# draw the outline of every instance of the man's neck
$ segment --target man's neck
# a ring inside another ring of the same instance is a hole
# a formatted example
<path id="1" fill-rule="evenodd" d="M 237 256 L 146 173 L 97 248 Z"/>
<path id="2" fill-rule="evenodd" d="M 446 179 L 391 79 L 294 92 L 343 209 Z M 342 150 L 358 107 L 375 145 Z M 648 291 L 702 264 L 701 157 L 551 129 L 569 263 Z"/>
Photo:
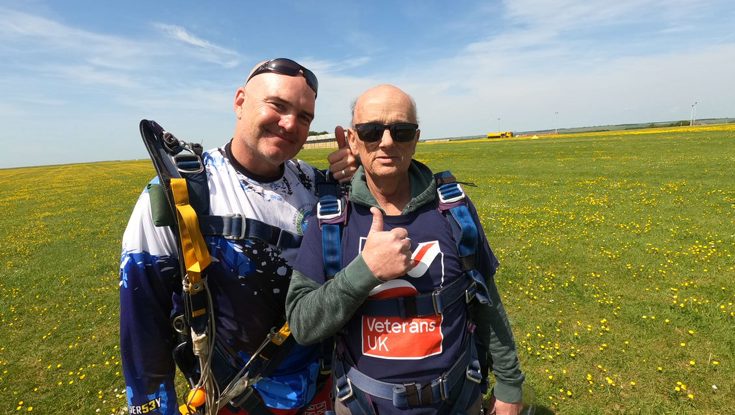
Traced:
<path id="1" fill-rule="evenodd" d="M 226 156 L 235 170 L 256 181 L 264 183 L 276 181 L 282 177 L 284 172 L 284 164 L 273 166 L 263 161 L 251 161 L 246 149 L 240 149 L 240 152 L 233 144 L 231 140 L 225 147 Z"/>
<path id="2" fill-rule="evenodd" d="M 407 173 L 403 173 L 397 180 L 396 177 L 372 177 L 366 174 L 366 181 L 368 188 L 380 207 L 384 210 L 387 215 L 400 215 L 411 199 L 410 179 Z"/>

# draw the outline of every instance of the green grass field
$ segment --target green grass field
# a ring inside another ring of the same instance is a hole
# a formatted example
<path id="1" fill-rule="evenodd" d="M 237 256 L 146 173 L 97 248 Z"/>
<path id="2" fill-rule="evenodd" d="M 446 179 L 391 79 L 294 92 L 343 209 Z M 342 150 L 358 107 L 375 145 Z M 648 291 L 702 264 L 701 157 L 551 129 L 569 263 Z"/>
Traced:
<path id="1" fill-rule="evenodd" d="M 522 364 L 539 404 L 558 414 L 735 414 L 735 176 L 735 127 L 709 128 L 560 136 L 549 138 L 419 144 L 416 157 L 436 170 L 451 169 L 460 180 L 477 185 L 464 187 L 479 209 L 487 235 L 502 264 L 496 279 L 513 324 Z M 121 236 L 136 197 L 154 173 L 148 160 L 0 170 L 0 413 L 80 414 L 119 413 L 125 404 L 118 346 L 118 264 Z M 305 150 L 300 156 L 322 167 L 327 150 Z"/>

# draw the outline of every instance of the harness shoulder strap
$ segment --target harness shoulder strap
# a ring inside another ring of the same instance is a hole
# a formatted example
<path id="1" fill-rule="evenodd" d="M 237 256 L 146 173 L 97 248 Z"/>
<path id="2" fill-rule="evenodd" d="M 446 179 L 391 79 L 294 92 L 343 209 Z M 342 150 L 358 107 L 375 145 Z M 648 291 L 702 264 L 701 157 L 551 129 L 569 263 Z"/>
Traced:
<path id="1" fill-rule="evenodd" d="M 341 268 L 342 251 L 341 246 L 342 227 L 346 224 L 347 218 L 348 203 L 347 198 L 343 196 L 342 188 L 338 182 L 331 180 L 323 175 L 317 174 L 316 187 L 319 200 L 317 204 L 317 217 L 320 228 L 322 232 L 322 241 L 323 261 L 326 278 L 331 279 Z"/>
<path id="2" fill-rule="evenodd" d="M 185 318 L 187 323 L 194 331 L 196 336 L 201 337 L 206 335 L 208 319 L 205 285 L 202 274 L 209 264 L 211 260 L 198 223 L 198 215 L 209 210 L 209 193 L 204 166 L 201 159 L 202 150 L 200 145 L 187 144 L 179 140 L 172 134 L 166 131 L 154 121 L 142 120 L 140 124 L 141 136 L 148 151 L 159 179 L 160 189 L 156 192 L 159 196 L 159 205 L 153 209 L 160 209 L 160 194 L 163 193 L 164 207 L 175 225 L 171 227 L 178 241 L 179 260 L 181 264 L 182 283 L 187 297 Z"/>
<path id="3" fill-rule="evenodd" d="M 468 199 L 460 185 L 450 171 L 445 171 L 434 174 L 438 197 L 438 210 L 449 220 L 457 246 L 458 252 L 463 269 L 478 286 L 475 296 L 480 303 L 486 304 L 490 303 L 487 286 L 484 278 L 476 269 L 479 250 L 479 230 L 474 218 L 470 211 L 467 203 Z"/>

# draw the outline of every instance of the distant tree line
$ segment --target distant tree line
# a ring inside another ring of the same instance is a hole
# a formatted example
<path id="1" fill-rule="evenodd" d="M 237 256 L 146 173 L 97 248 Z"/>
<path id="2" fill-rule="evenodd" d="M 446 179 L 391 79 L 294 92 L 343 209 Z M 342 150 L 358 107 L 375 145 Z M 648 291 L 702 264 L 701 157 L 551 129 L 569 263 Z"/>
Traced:
<path id="1" fill-rule="evenodd" d="M 313 131 L 309 131 L 308 136 L 321 135 L 328 134 L 328 132 L 326 131 L 319 132 Z"/>

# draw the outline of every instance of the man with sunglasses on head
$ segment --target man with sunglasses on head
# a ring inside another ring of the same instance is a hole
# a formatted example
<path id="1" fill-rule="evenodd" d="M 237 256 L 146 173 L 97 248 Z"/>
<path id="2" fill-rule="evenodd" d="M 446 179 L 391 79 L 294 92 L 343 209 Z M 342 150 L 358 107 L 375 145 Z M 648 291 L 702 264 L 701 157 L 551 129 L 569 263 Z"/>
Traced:
<path id="1" fill-rule="evenodd" d="M 381 85 L 364 92 L 353 105 L 352 127 L 348 132 L 348 144 L 362 163 L 353 177 L 338 247 L 331 246 L 329 233 L 323 230 L 329 223 L 312 216 L 295 264 L 286 304 L 288 319 L 294 337 L 302 344 L 314 344 L 332 336 L 337 336 L 333 365 L 336 414 L 480 414 L 482 410 L 482 395 L 486 390 L 488 368 L 495 373 L 494 397 L 486 406 L 498 414 L 518 414 L 522 408 L 521 399 L 522 375 L 510 326 L 493 279 L 498 263 L 491 251 L 474 208 L 449 172 L 434 175 L 428 167 L 413 159 L 420 133 L 414 100 L 396 86 Z M 342 252 L 336 267 L 324 252 Z"/>
<path id="2" fill-rule="evenodd" d="M 176 237 L 168 226 L 154 227 L 150 196 L 146 190 L 138 200 L 124 235 L 120 271 L 120 319 L 122 366 L 126 382 L 129 413 L 179 414 L 174 382 L 175 362 L 192 383 L 211 374 L 218 390 L 205 390 L 206 397 L 215 397 L 239 378 L 238 373 L 251 358 L 261 358 L 261 348 L 285 322 L 284 307 L 296 246 L 281 245 L 282 240 L 244 237 L 208 236 L 206 242 L 212 262 L 207 269 L 206 283 L 212 306 L 213 330 L 209 335 L 214 343 L 211 361 L 204 367 L 195 363 L 189 338 L 182 342 L 172 323 L 180 320 L 187 305 L 183 303 Z M 310 70 L 289 59 L 280 58 L 258 63 L 235 93 L 233 107 L 236 119 L 233 137 L 229 142 L 202 155 L 209 192 L 210 216 L 215 217 L 240 217 L 262 234 L 287 235 L 286 241 L 300 241 L 306 219 L 317 202 L 316 185 L 323 173 L 301 161 L 293 159 L 305 143 L 314 114 L 318 87 L 317 78 Z M 224 414 L 251 415 L 276 414 L 320 414 L 331 408 L 330 383 L 320 376 L 323 351 L 319 347 L 294 345 L 270 374 L 260 376 L 247 372 L 255 384 L 217 405 L 207 399 L 206 412 Z M 356 162 L 341 136 L 340 148 L 329 156 L 330 168 L 337 180 L 348 180 L 356 169 Z M 204 401 L 200 391 L 185 403 L 193 407 Z M 181 412 L 196 411 L 183 406 Z"/>

